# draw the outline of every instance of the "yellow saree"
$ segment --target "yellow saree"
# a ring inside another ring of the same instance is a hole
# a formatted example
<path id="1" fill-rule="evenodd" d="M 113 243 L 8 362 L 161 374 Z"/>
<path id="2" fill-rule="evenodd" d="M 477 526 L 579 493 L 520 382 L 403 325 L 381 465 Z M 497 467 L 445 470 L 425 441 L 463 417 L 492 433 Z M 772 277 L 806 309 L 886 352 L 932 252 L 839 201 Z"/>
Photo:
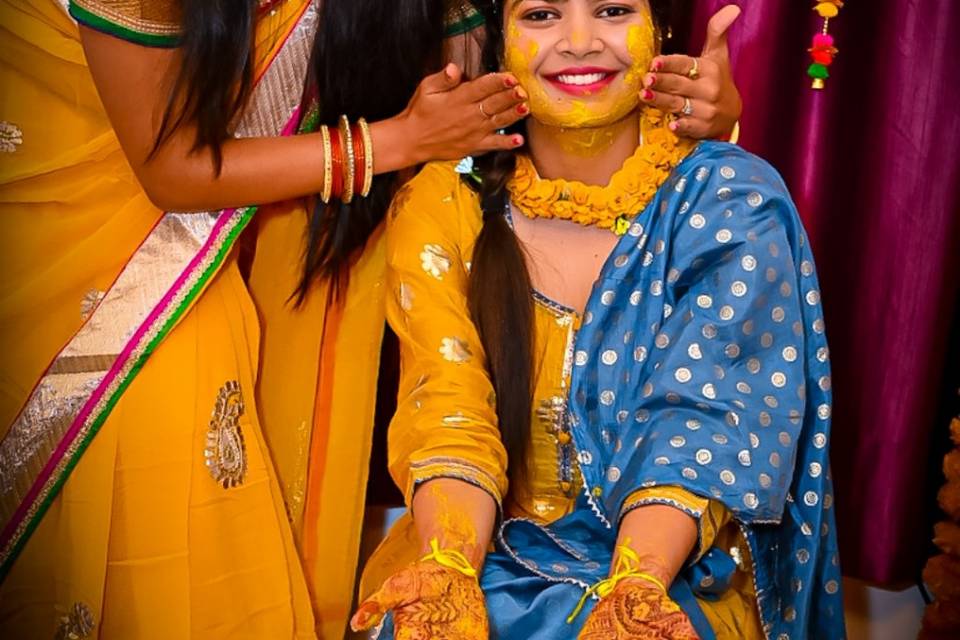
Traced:
<path id="1" fill-rule="evenodd" d="M 0 436 L 0 513 L 3 517 L 0 637 L 191 638 L 314 638 L 315 634 L 309 595 L 255 402 L 260 330 L 256 310 L 238 270 L 233 242 L 253 213 L 251 209 L 203 214 L 165 214 L 150 205 L 123 156 L 87 71 L 76 27 L 61 5 L 47 0 L 0 2 L 0 147 L 0 274 Z M 277 113 L 284 122 L 300 99 L 299 90 L 278 93 L 282 70 L 305 66 L 304 51 L 309 51 L 308 2 L 291 0 L 257 27 L 259 88 L 248 111 L 266 117 L 243 117 L 241 135 L 277 135 Z"/>

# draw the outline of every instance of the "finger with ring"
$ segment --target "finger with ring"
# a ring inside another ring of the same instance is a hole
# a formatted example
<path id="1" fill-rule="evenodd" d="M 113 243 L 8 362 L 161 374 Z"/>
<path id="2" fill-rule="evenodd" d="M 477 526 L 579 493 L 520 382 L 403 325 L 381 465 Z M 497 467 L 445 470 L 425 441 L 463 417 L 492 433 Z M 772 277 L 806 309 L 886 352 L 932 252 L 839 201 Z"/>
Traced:
<path id="1" fill-rule="evenodd" d="M 489 114 L 485 111 L 484 106 L 482 101 L 478 102 L 479 110 L 482 115 L 485 119 L 488 119 L 492 117 L 491 114 Z"/>
<path id="2" fill-rule="evenodd" d="M 693 104 L 689 98 L 684 98 L 684 103 L 682 108 L 680 114 L 686 117 L 689 117 L 693 115 Z"/>
<path id="3" fill-rule="evenodd" d="M 690 79 L 695 80 L 699 78 L 700 74 L 700 65 L 699 58 L 693 56 L 693 65 L 691 69 L 687 73 L 687 75 Z"/>

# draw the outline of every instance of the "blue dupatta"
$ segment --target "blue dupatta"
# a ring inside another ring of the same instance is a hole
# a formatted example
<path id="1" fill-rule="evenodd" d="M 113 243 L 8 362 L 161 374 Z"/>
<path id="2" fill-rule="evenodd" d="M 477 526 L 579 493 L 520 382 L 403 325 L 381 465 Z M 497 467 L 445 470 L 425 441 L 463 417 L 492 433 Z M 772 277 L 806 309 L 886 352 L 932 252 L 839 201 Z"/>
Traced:
<path id="1" fill-rule="evenodd" d="M 733 145 L 706 141 L 685 159 L 618 243 L 596 281 L 576 341 L 568 412 L 586 490 L 573 513 L 545 527 L 519 518 L 503 522 L 482 576 L 493 637 L 529 640 L 575 638 L 590 611 L 589 605 L 570 626 L 565 621 L 586 588 L 607 575 L 626 499 L 640 488 L 671 485 L 723 503 L 736 519 L 750 546 L 759 612 L 767 638 L 835 640 L 845 636 L 828 455 L 831 398 L 828 352 L 813 258 L 799 217 L 779 174 L 765 162 Z M 725 588 L 736 567 L 729 555 L 715 548 L 677 578 L 670 594 L 685 608 L 704 640 L 714 637 L 693 596 L 707 598 Z M 388 620 L 383 637 L 392 637 Z"/>

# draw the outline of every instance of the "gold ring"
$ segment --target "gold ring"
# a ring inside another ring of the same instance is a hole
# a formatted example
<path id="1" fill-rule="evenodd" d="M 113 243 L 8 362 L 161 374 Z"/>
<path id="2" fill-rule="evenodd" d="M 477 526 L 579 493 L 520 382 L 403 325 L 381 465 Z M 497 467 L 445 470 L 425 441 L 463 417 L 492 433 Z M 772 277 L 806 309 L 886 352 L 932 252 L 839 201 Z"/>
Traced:
<path id="1" fill-rule="evenodd" d="M 696 56 L 693 59 L 693 67 L 688 71 L 687 75 L 690 79 L 695 80 L 699 78 L 700 74 L 699 64 L 699 60 Z"/>
<path id="2" fill-rule="evenodd" d="M 482 102 L 482 101 L 478 103 L 480 113 L 482 114 L 484 118 L 489 119 L 491 118 L 491 116 L 485 112 Z"/>

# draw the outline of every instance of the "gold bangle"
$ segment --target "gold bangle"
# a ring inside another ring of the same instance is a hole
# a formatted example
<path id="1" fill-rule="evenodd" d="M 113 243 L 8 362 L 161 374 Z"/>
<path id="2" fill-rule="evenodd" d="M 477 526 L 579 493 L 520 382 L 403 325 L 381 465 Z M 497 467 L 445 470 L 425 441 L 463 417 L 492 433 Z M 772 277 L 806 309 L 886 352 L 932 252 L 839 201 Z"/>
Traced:
<path id="1" fill-rule="evenodd" d="M 351 204 L 354 193 L 355 167 L 355 158 L 349 121 L 346 115 L 341 115 L 340 122 L 340 129 L 342 146 L 344 153 L 344 166 L 343 170 L 344 176 L 343 180 L 344 184 L 343 194 L 341 199 L 344 204 Z"/>
<path id="2" fill-rule="evenodd" d="M 363 117 L 358 120 L 363 139 L 365 163 L 365 170 L 363 186 L 362 197 L 368 197 L 372 186 L 374 168 L 373 145 L 369 125 Z"/>
<path id="3" fill-rule="evenodd" d="M 328 125 L 322 125 L 320 129 L 322 140 L 324 156 L 324 181 L 321 195 L 321 199 L 324 204 L 328 204 L 330 200 L 332 191 L 332 163 L 333 165 L 330 131 Z"/>

